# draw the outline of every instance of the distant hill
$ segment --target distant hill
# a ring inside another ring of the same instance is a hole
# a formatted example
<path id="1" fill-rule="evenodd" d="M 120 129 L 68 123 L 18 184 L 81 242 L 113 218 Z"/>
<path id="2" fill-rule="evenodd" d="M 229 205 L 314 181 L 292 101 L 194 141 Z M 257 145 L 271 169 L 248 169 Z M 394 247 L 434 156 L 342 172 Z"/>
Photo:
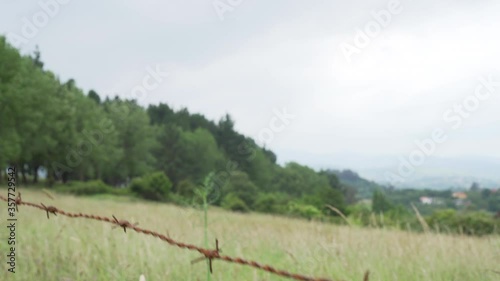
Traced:
<path id="1" fill-rule="evenodd" d="M 363 178 L 359 176 L 359 174 L 351 170 L 347 169 L 345 170 L 330 170 L 336 174 L 342 184 L 348 186 L 353 187 L 357 190 L 356 197 L 358 199 L 366 199 L 371 198 L 374 190 L 377 189 L 381 189 L 385 187 L 373 181 L 368 180 Z"/>
<path id="2" fill-rule="evenodd" d="M 470 187 L 473 182 L 478 182 L 483 188 L 496 188 L 500 187 L 500 176 L 499 171 L 500 163 L 500 159 L 492 157 L 481 157 L 464 156 L 451 158 L 437 157 L 432 157 L 427 160 L 425 164 L 417 168 L 412 176 L 404 178 L 404 182 L 396 182 L 392 183 L 395 187 L 402 188 L 413 188 L 446 189 L 452 188 L 457 189 L 462 189 Z M 397 174 L 399 164 L 396 162 L 389 164 L 389 160 L 379 159 L 366 159 L 364 163 L 370 163 L 367 161 L 376 161 L 376 163 L 384 163 L 379 167 L 363 167 L 360 165 L 353 165 L 349 166 L 357 171 L 364 177 L 383 184 L 387 182 L 385 176 L 387 172 L 392 172 Z M 363 163 L 361 159 L 357 161 Z"/>
<path id="3" fill-rule="evenodd" d="M 499 188 L 500 186 L 499 181 L 492 180 L 478 177 L 466 176 L 428 176 L 426 177 L 412 178 L 403 183 L 399 183 L 396 187 L 403 188 L 428 189 L 438 190 L 453 189 L 462 190 L 467 189 L 474 183 L 478 183 L 481 187 L 486 188 Z"/>

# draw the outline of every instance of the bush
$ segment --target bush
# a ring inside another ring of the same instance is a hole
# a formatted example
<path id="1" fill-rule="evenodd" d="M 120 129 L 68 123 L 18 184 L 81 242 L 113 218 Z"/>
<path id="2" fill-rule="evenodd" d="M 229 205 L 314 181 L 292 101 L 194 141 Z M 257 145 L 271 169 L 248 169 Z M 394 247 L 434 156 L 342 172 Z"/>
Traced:
<path id="1" fill-rule="evenodd" d="M 459 213 L 451 209 L 435 211 L 432 215 L 426 218 L 427 223 L 432 227 L 441 229 L 445 229 L 453 233 L 457 233 L 469 235 L 484 235 L 498 233 L 500 232 L 500 223 L 494 219 L 492 215 L 484 212 L 467 212 Z"/>
<path id="2" fill-rule="evenodd" d="M 348 216 L 350 221 L 355 224 L 358 225 L 362 226 L 366 226 L 370 225 L 370 218 L 372 214 L 371 210 L 371 206 L 368 204 L 360 202 L 354 205 L 350 205 L 348 208 L 349 216 Z"/>
<path id="3" fill-rule="evenodd" d="M 286 194 L 280 193 L 259 193 L 256 200 L 254 204 L 254 209 L 259 212 L 268 213 L 286 213 L 286 207 L 289 200 Z"/>
<path id="4" fill-rule="evenodd" d="M 496 232 L 500 229 L 497 229 L 500 224 L 497 224 L 492 216 L 484 212 L 468 212 L 458 217 L 457 223 L 460 232 L 469 235 L 483 235 L 492 234 Z"/>
<path id="5" fill-rule="evenodd" d="M 187 179 L 188 180 L 182 180 L 177 184 L 176 189 L 176 193 L 180 196 L 187 198 L 193 198 L 195 195 L 195 191 L 197 187 L 193 182 Z"/>
<path id="6" fill-rule="evenodd" d="M 77 181 L 71 182 L 66 185 L 57 186 L 56 190 L 61 192 L 74 194 L 77 195 L 85 195 L 106 194 L 125 195 L 129 193 L 129 189 L 119 188 L 114 188 L 105 184 L 105 183 L 100 180 L 96 180 L 92 181 L 84 182 Z"/>
<path id="7" fill-rule="evenodd" d="M 168 199 L 172 184 L 166 175 L 162 172 L 154 172 L 156 173 L 149 174 L 140 178 L 137 178 L 133 180 L 130 187 L 132 192 L 145 199 L 157 201 L 164 201 Z"/>
<path id="8" fill-rule="evenodd" d="M 230 211 L 244 212 L 248 212 L 249 210 L 248 206 L 247 206 L 243 200 L 233 193 L 228 193 L 230 194 L 226 195 L 222 201 L 221 206 L 225 209 L 232 210 Z"/>
<path id="9" fill-rule="evenodd" d="M 322 214 L 320 210 L 315 207 L 311 205 L 293 203 L 289 203 L 289 214 L 300 217 L 306 218 L 310 220 L 312 219 L 321 218 Z"/>
<path id="10" fill-rule="evenodd" d="M 239 171 L 235 171 L 231 173 L 231 174 L 229 179 L 226 184 L 222 186 L 222 194 L 226 195 L 232 193 L 242 200 L 246 206 L 254 208 L 252 207 L 257 197 L 259 191 L 256 185 L 252 182 L 247 174 L 243 172 Z"/>

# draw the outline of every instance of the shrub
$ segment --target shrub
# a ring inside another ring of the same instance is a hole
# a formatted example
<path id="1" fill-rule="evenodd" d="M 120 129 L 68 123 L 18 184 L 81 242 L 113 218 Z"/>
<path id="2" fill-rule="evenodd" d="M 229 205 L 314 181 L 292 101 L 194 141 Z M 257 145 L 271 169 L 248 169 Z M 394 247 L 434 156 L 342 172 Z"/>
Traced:
<path id="1" fill-rule="evenodd" d="M 233 193 L 230 193 L 226 195 L 222 201 L 221 206 L 225 209 L 232 210 L 230 211 L 244 212 L 248 212 L 249 210 L 248 206 L 247 206 L 243 200 Z"/>
<path id="2" fill-rule="evenodd" d="M 268 213 L 286 213 L 286 207 L 289 200 L 286 194 L 280 193 L 259 193 L 256 200 L 254 204 L 254 209 L 259 212 Z"/>
<path id="3" fill-rule="evenodd" d="M 190 206 L 191 201 L 188 199 L 176 193 L 170 193 L 168 196 L 168 200 L 174 204 L 180 206 Z"/>
<path id="4" fill-rule="evenodd" d="M 193 182 L 187 179 L 188 180 L 182 180 L 177 184 L 176 189 L 176 193 L 181 196 L 187 198 L 193 198 L 195 195 L 195 191 L 197 187 Z"/>
<path id="5" fill-rule="evenodd" d="M 154 172 L 156 173 L 149 174 L 140 178 L 137 178 L 133 180 L 130 187 L 132 192 L 145 199 L 157 201 L 163 201 L 167 199 L 172 185 L 171 181 L 168 178 L 163 172 Z"/>
<path id="6" fill-rule="evenodd" d="M 432 227 L 437 228 L 455 228 L 456 224 L 456 220 L 457 214 L 455 210 L 451 209 L 444 209 L 442 210 L 438 210 L 433 212 L 432 215 L 428 216 L 426 219 L 427 224 Z"/>
<path id="7" fill-rule="evenodd" d="M 313 219 L 322 217 L 322 214 L 320 210 L 315 207 L 311 205 L 293 203 L 289 203 L 289 214 L 300 217 L 306 218 L 310 220 Z"/>
<path id="8" fill-rule="evenodd" d="M 451 209 L 435 211 L 432 215 L 426 218 L 427 223 L 434 228 L 446 229 L 453 233 L 459 233 L 469 235 L 484 235 L 498 233 L 500 225 L 490 214 L 483 212 L 475 212 L 477 211 L 459 213 Z"/>
<path id="9" fill-rule="evenodd" d="M 469 235 L 484 235 L 491 234 L 495 233 L 496 228 L 494 220 L 492 216 L 487 213 L 483 212 L 468 212 L 458 217 L 457 224 L 460 232 Z"/>
<path id="10" fill-rule="evenodd" d="M 353 205 L 348 206 L 349 217 L 350 221 L 355 224 L 358 225 L 362 226 L 366 226 L 370 225 L 370 217 L 372 213 L 371 210 L 371 206 L 368 204 L 361 202 L 358 203 Z"/>
<path id="11" fill-rule="evenodd" d="M 106 194 L 125 195 L 129 193 L 129 189 L 119 188 L 114 188 L 105 184 L 105 183 L 100 180 L 95 180 L 93 181 L 83 182 L 77 181 L 71 182 L 66 185 L 57 186 L 56 189 L 57 191 L 79 195 L 85 195 Z"/>

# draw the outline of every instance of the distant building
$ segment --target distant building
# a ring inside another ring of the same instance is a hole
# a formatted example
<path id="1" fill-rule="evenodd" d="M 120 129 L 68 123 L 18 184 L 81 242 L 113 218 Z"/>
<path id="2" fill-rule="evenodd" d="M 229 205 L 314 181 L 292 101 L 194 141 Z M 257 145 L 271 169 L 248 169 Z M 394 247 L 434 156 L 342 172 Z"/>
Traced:
<path id="1" fill-rule="evenodd" d="M 425 205 L 442 205 L 444 204 L 444 200 L 443 202 L 442 198 L 437 198 L 425 196 L 421 196 L 423 197 L 420 197 L 420 203 L 424 204 Z"/>
<path id="2" fill-rule="evenodd" d="M 424 196 L 423 196 L 421 197 L 420 198 L 420 202 L 423 204 L 427 204 L 429 205 L 433 203 L 433 198 Z"/>
<path id="3" fill-rule="evenodd" d="M 464 192 L 454 192 L 452 195 L 453 198 L 455 198 L 455 204 L 457 207 L 466 206 L 470 205 L 470 203 L 467 199 L 467 194 Z"/>
<path id="4" fill-rule="evenodd" d="M 467 199 L 467 194 L 464 192 L 454 192 L 452 195 L 453 198 L 463 200 Z"/>

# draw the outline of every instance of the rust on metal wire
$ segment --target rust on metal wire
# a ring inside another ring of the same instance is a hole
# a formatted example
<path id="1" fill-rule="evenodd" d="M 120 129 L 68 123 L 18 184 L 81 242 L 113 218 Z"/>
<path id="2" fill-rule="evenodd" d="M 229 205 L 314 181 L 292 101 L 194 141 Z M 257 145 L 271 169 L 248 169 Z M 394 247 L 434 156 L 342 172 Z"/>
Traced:
<path id="1" fill-rule="evenodd" d="M 211 273 L 213 272 L 212 261 L 217 259 L 232 263 L 253 267 L 279 276 L 301 281 L 333 281 L 332 279 L 311 277 L 299 274 L 292 273 L 284 270 L 277 269 L 269 265 L 262 264 L 255 261 L 247 260 L 242 258 L 220 255 L 221 250 L 220 250 L 218 241 L 216 238 L 216 247 L 212 250 L 177 241 L 165 235 L 149 230 L 138 227 L 137 224 L 132 224 L 125 220 L 118 220 L 113 214 L 112 218 L 80 213 L 72 213 L 61 210 L 53 206 L 45 206 L 42 202 L 40 205 L 33 203 L 22 201 L 19 193 L 15 203 L 18 205 L 27 205 L 45 211 L 49 219 L 49 213 L 56 215 L 59 214 L 72 218 L 83 218 L 106 222 L 113 224 L 117 227 L 122 227 L 125 233 L 127 228 L 131 229 L 139 233 L 152 236 L 168 243 L 169 244 L 180 248 L 198 252 L 203 255 L 202 259 L 208 259 Z M 4 201 L 9 201 L 1 195 L 0 194 L 0 199 Z M 368 271 L 365 275 L 365 281 L 368 277 Z"/>
<path id="2" fill-rule="evenodd" d="M 46 211 L 47 215 L 47 219 L 49 219 L 49 213 L 51 213 L 55 215 L 56 217 L 57 215 L 58 209 L 56 207 L 50 206 L 46 206 L 42 203 L 41 202 L 41 206 L 43 206 L 43 209 Z"/>
<path id="3" fill-rule="evenodd" d="M 126 228 L 130 228 L 138 225 L 138 223 L 132 224 L 126 220 L 118 220 L 113 214 L 112 216 L 114 220 L 114 224 L 115 223 L 118 225 L 116 226 L 122 227 L 125 233 L 126 233 Z M 115 225 L 114 227 L 116 227 Z"/>
<path id="4" fill-rule="evenodd" d="M 216 239 L 216 249 L 214 250 L 208 250 L 202 254 L 205 255 L 192 261 L 191 260 L 191 264 L 201 261 L 205 259 L 208 259 L 209 263 L 209 268 L 211 273 L 213 273 L 212 260 L 215 258 L 220 257 L 220 252 L 223 251 L 219 248 L 218 239 Z"/>

